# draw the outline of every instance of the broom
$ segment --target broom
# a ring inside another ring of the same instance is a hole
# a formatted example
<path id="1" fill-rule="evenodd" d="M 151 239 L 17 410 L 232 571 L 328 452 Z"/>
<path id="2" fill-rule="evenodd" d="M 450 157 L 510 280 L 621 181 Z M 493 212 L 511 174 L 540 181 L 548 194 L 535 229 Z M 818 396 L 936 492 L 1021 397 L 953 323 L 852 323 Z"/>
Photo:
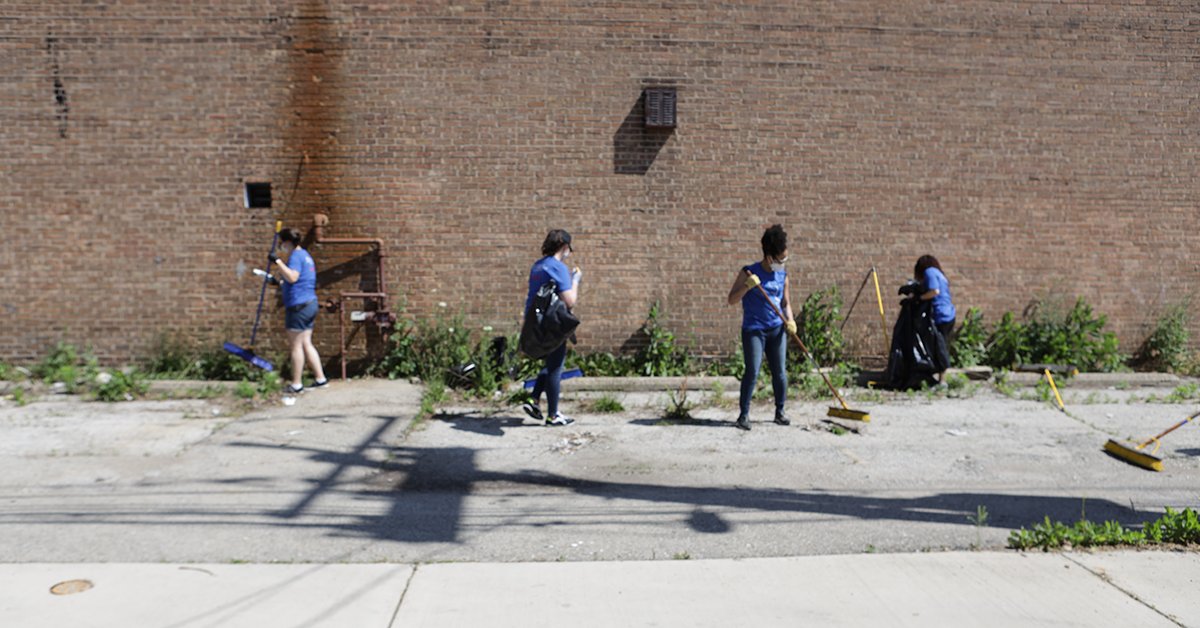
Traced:
<path id="1" fill-rule="evenodd" d="M 224 350 L 244 360 L 253 365 L 266 371 L 274 371 L 273 363 L 254 354 L 252 350 L 243 348 L 228 341 L 223 344 Z M 248 347 L 254 347 L 257 329 L 260 321 L 267 285 L 270 279 L 270 273 L 265 272 L 255 319 L 252 329 L 251 336 Z M 274 254 L 282 226 L 282 221 L 276 221 L 275 232 L 269 255 Z"/>
<path id="2" fill-rule="evenodd" d="M 1113 456 L 1140 467 L 1155 471 L 1163 471 L 1163 461 L 1156 454 L 1161 445 L 1159 441 L 1164 436 L 1190 422 L 1200 415 L 1200 412 L 1196 412 L 1159 434 L 1136 446 L 1132 446 L 1121 443 L 1113 439 L 1109 439 L 1103 449 Z M 1155 443 L 1154 449 L 1149 453 L 1142 451 L 1151 443 Z"/>
<path id="3" fill-rule="evenodd" d="M 849 408 L 845 401 L 826 374 L 818 368 L 818 372 L 821 376 L 829 389 L 842 407 L 830 407 L 826 415 L 841 418 L 866 422 L 870 421 L 869 413 Z M 783 321 L 784 317 L 778 306 L 772 301 L 760 282 L 757 287 L 766 301 Z M 790 336 L 800 347 L 806 358 L 816 364 L 807 348 L 797 334 L 789 331 Z"/>

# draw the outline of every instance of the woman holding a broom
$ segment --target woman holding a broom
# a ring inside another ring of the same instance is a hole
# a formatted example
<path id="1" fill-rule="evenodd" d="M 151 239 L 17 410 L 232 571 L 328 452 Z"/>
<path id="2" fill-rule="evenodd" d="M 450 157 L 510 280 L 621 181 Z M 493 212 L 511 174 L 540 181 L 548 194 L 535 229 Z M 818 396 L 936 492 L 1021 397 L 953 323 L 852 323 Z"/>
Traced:
<path id="1" fill-rule="evenodd" d="M 316 283 L 315 264 L 310 254 L 301 247 L 301 235 L 294 229 L 288 228 L 280 231 L 281 249 L 287 259 L 287 263 L 273 254 L 269 255 L 269 262 L 273 268 L 279 270 L 282 280 L 283 301 L 286 309 L 285 322 L 288 337 L 292 376 L 292 382 L 287 388 L 288 393 L 297 394 L 304 391 L 302 376 L 306 360 L 315 375 L 314 389 L 324 387 L 327 383 L 318 352 L 312 342 L 314 322 L 319 308 L 315 291 Z"/>
<path id="2" fill-rule="evenodd" d="M 741 334 L 745 371 L 741 381 L 739 415 L 735 424 L 739 429 L 750 430 L 749 417 L 750 404 L 765 353 L 772 378 L 775 404 L 775 424 L 790 425 L 785 412 L 787 386 L 786 355 L 788 333 L 796 333 L 796 327 L 791 310 L 786 271 L 787 253 L 787 235 L 780 224 L 776 224 L 767 229 L 761 239 L 763 257 L 760 261 L 744 267 L 738 272 L 727 299 L 729 305 L 742 302 L 743 317 Z M 780 317 L 770 303 L 765 300 L 760 285 L 787 320 Z"/>

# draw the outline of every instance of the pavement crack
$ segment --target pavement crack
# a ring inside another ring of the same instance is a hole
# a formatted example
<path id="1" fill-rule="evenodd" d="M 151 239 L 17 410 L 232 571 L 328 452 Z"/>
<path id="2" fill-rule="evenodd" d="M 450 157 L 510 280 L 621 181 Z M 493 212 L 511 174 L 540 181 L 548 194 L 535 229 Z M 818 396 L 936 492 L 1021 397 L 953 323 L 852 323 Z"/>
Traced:
<path id="1" fill-rule="evenodd" d="M 1158 609 L 1153 605 L 1136 594 L 1116 584 L 1109 575 L 1101 570 L 1093 569 L 1082 562 L 1065 553 L 1061 553 L 1063 557 L 1079 567 L 1128 597 L 1156 613 L 1168 621 L 1181 628 L 1189 628 L 1172 616 Z"/>
<path id="2" fill-rule="evenodd" d="M 420 567 L 420 563 L 415 563 L 398 601 L 391 620 L 388 626 L 392 628 L 397 625 L 396 621 L 407 592 Z"/>

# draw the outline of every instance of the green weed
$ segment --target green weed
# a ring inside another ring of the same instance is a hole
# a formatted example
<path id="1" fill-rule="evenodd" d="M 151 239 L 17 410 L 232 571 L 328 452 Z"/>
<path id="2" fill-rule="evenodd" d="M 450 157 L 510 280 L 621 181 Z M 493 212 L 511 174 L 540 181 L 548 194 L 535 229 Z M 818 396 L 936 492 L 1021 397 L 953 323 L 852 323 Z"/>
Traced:
<path id="1" fill-rule="evenodd" d="M 669 401 L 662 418 L 667 421 L 683 421 L 693 419 L 690 411 L 694 408 L 694 404 L 690 403 L 688 397 L 687 381 L 685 377 L 678 391 L 672 391 L 669 397 Z"/>
<path id="2" fill-rule="evenodd" d="M 725 394 L 725 388 L 721 382 L 717 381 L 712 383 L 709 392 L 709 405 L 713 407 L 722 408 L 728 408 L 735 405 L 735 400 L 728 398 Z"/>
<path id="3" fill-rule="evenodd" d="M 255 385 L 247 380 L 241 380 L 236 385 L 234 391 L 235 396 L 242 399 L 250 399 L 256 396 L 257 392 L 257 389 Z"/>
<path id="4" fill-rule="evenodd" d="M 100 372 L 95 359 L 92 355 L 81 355 L 73 345 L 58 343 L 55 348 L 33 368 L 33 375 L 47 384 L 63 383 L 66 393 L 76 393 L 82 381 L 91 381 L 91 377 Z"/>
<path id="5" fill-rule="evenodd" d="M 635 360 L 637 374 L 647 376 L 673 376 L 686 375 L 691 372 L 690 355 L 677 346 L 675 335 L 660 324 L 661 312 L 659 302 L 654 302 L 651 307 L 647 318 L 640 331 L 647 339 L 646 344 L 638 350 Z"/>
<path id="6" fill-rule="evenodd" d="M 796 319 L 798 329 L 797 334 L 809 350 L 814 360 L 819 364 L 835 364 L 841 361 L 845 342 L 840 327 L 842 299 L 836 285 L 811 293 L 805 300 Z"/>
<path id="7" fill-rule="evenodd" d="M 598 352 L 593 354 L 581 355 L 573 353 L 568 357 L 567 368 L 580 368 L 588 376 L 622 377 L 634 374 L 638 368 L 632 357 L 619 356 L 606 352 Z"/>
<path id="8" fill-rule="evenodd" d="M 1196 512 L 1186 507 L 1182 512 L 1167 508 L 1165 514 L 1155 521 L 1144 523 L 1141 530 L 1126 528 L 1116 521 L 1109 521 L 1099 524 L 1082 518 L 1072 526 L 1050 520 L 1048 516 L 1040 523 L 1033 525 L 1031 529 L 1022 528 L 1011 532 L 1008 539 L 1008 547 L 1020 550 L 1039 548 L 1045 551 L 1065 547 L 1117 546 L 1125 545 L 1134 546 L 1165 544 L 1189 545 L 1200 543 L 1200 523 Z"/>
<path id="9" fill-rule="evenodd" d="M 279 391 L 282 387 L 282 380 L 280 375 L 275 371 L 263 372 L 257 374 L 256 382 L 257 380 L 256 390 L 259 395 L 266 397 Z"/>
<path id="10" fill-rule="evenodd" d="M 613 396 L 609 395 L 604 395 L 595 400 L 591 405 L 593 411 L 599 413 L 617 413 L 624 412 L 625 408 L 621 402 Z"/>
<path id="11" fill-rule="evenodd" d="M 108 374 L 108 378 L 102 378 L 94 386 L 92 391 L 96 399 L 101 401 L 110 402 L 129 400 L 144 395 L 148 389 L 148 384 L 142 374 L 136 370 L 125 371 L 115 370 Z"/>
<path id="12" fill-rule="evenodd" d="M 158 338 L 149 358 L 141 366 L 142 372 L 151 379 L 196 379 L 226 381 L 258 381 L 266 372 L 250 364 L 244 360 L 224 350 L 222 343 L 215 341 L 199 343 L 164 334 Z M 285 357 L 279 353 L 256 348 L 256 354 L 285 369 Z"/>
<path id="13" fill-rule="evenodd" d="M 795 397 L 799 399 L 810 400 L 817 400 L 830 398 L 832 394 L 821 373 L 805 369 L 798 369 L 794 372 L 789 372 L 789 383 Z M 853 367 L 844 363 L 839 363 L 825 375 L 833 386 L 839 390 L 851 384 L 856 379 L 856 373 Z"/>
<path id="14" fill-rule="evenodd" d="M 993 385 L 997 392 L 1009 398 L 1016 398 L 1017 394 L 1015 385 L 1011 382 L 1011 372 L 1003 369 L 995 373 Z"/>
<path id="15" fill-rule="evenodd" d="M 972 523 L 976 529 L 976 534 L 977 538 L 975 547 L 982 547 L 982 529 L 987 526 L 989 514 L 985 505 L 978 505 L 975 515 L 967 515 L 968 521 Z"/>
<path id="16" fill-rule="evenodd" d="M 734 350 L 722 358 L 710 362 L 705 369 L 705 374 L 713 376 L 730 376 L 740 380 L 743 376 L 745 371 L 745 365 L 740 343 Z"/>
<path id="17" fill-rule="evenodd" d="M 969 308 L 965 316 L 964 321 L 955 335 L 950 347 L 952 366 L 963 368 L 975 366 L 985 363 L 987 359 L 987 345 L 988 335 L 981 312 L 976 308 Z"/>
<path id="18" fill-rule="evenodd" d="M 1177 387 L 1163 399 L 1168 403 L 1186 403 L 1200 398 L 1200 386 L 1195 383 L 1186 383 Z"/>
<path id="19" fill-rule="evenodd" d="M 1190 333 L 1188 329 L 1188 304 L 1177 304 L 1167 308 L 1157 321 L 1154 329 L 1138 350 L 1136 360 L 1142 365 L 1173 372 L 1185 371 L 1191 365 L 1190 340 Z"/>

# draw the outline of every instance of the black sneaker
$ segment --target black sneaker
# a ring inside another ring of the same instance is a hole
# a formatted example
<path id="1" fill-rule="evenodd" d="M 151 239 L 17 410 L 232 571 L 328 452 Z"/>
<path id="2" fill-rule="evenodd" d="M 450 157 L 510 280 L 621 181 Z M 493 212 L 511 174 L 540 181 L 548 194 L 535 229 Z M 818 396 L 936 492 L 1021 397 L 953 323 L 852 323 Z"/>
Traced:
<path id="1" fill-rule="evenodd" d="M 287 392 L 294 395 L 298 395 L 304 393 L 304 386 L 302 385 L 289 384 L 286 389 L 286 393 Z"/>
<path id="2" fill-rule="evenodd" d="M 316 381 L 309 387 L 313 389 L 318 389 L 327 387 L 329 383 L 328 379 L 324 380 Z"/>
<path id="3" fill-rule="evenodd" d="M 775 415 L 774 422 L 779 425 L 786 426 L 792 424 L 784 412 L 780 412 Z"/>
<path id="4" fill-rule="evenodd" d="M 525 403 L 522 407 L 525 413 L 531 418 L 539 422 L 544 422 L 545 418 L 537 405 L 530 403 Z"/>
<path id="5" fill-rule="evenodd" d="M 737 421 L 735 422 L 735 426 L 739 429 L 747 431 L 752 430 L 747 417 L 743 415 L 738 417 Z"/>

